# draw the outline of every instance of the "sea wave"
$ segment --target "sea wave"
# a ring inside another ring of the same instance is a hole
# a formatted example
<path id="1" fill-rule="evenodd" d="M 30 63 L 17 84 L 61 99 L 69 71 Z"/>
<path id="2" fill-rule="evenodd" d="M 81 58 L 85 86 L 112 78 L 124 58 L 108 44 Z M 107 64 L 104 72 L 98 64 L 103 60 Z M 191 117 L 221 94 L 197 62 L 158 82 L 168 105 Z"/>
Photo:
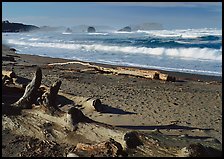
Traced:
<path id="1" fill-rule="evenodd" d="M 115 31 L 111 33 L 118 34 L 132 34 L 136 32 L 132 32 L 122 31 Z"/>
<path id="2" fill-rule="evenodd" d="M 54 43 L 30 42 L 20 41 L 22 40 L 9 39 L 8 42 L 9 43 L 17 45 L 21 45 L 28 46 L 37 47 L 56 48 L 65 49 L 76 50 L 80 50 L 90 52 L 98 52 L 96 51 L 108 53 L 109 52 L 117 53 L 136 54 L 144 54 L 158 56 L 163 56 L 172 57 L 190 60 L 209 60 L 222 61 L 222 49 L 199 48 L 195 47 L 191 48 L 166 48 L 162 47 L 152 48 L 144 47 L 124 46 L 111 45 L 93 44 L 84 44 L 58 43 Z"/>
<path id="3" fill-rule="evenodd" d="M 31 38 L 27 40 L 31 41 L 38 41 L 40 39 L 38 38 Z"/>
<path id="4" fill-rule="evenodd" d="M 202 28 L 204 29 L 194 29 L 174 30 L 148 30 L 150 31 L 144 30 L 138 30 L 137 33 L 145 33 L 149 35 L 150 36 L 158 37 L 163 38 L 184 38 L 188 39 L 199 38 L 205 36 L 222 36 L 222 30 L 216 29 Z"/>
<path id="5" fill-rule="evenodd" d="M 66 34 L 64 35 L 68 34 L 69 35 L 73 33 L 66 32 L 62 32 L 62 34 Z"/>
<path id="6" fill-rule="evenodd" d="M 104 33 L 97 32 L 93 33 L 87 33 L 90 35 L 108 35 L 108 33 Z"/>

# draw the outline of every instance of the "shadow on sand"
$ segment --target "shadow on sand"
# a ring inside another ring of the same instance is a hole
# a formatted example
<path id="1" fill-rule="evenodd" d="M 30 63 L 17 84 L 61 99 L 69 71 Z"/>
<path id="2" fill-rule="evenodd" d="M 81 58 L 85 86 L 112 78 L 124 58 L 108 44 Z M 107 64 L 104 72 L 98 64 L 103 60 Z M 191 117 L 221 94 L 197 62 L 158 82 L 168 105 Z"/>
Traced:
<path id="1" fill-rule="evenodd" d="M 138 114 L 136 113 L 127 111 L 121 110 L 123 109 L 116 108 L 103 104 L 102 103 L 103 108 L 104 109 L 99 112 L 103 113 L 118 114 L 122 115 L 131 114 Z"/>
<path id="2" fill-rule="evenodd" d="M 173 130 L 179 130 L 177 129 L 184 130 L 192 130 L 194 129 L 205 130 L 209 131 L 207 130 L 212 130 L 214 129 L 204 128 L 191 127 L 185 126 L 181 126 L 174 124 L 169 124 L 171 125 L 167 125 L 151 126 L 138 126 L 124 125 L 115 126 L 118 127 L 130 129 L 139 130 L 156 130 L 154 129 L 162 130 L 166 129 Z"/>

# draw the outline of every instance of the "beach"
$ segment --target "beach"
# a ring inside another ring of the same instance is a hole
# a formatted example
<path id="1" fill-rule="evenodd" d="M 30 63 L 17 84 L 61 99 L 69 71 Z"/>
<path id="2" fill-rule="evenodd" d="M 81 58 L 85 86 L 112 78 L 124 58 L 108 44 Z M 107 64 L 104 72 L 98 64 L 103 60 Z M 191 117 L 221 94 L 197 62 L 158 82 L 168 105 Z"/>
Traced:
<path id="1" fill-rule="evenodd" d="M 13 51 L 10 51 L 8 47 L 2 45 L 2 57 L 10 56 L 14 58 L 15 62 L 8 60 L 2 60 L 2 70 L 6 70 L 11 71 L 13 69 L 16 75 L 31 80 L 38 65 L 42 70 L 42 84 L 49 87 L 60 78 L 62 82 L 60 89 L 63 92 L 77 96 L 89 98 L 96 98 L 101 100 L 102 104 L 110 108 L 110 112 L 100 113 L 96 111 L 84 112 L 87 117 L 95 121 L 121 128 L 125 128 L 141 132 L 150 132 L 158 129 L 162 134 L 177 136 L 185 135 L 198 139 L 198 141 L 210 138 L 217 139 L 220 144 L 222 144 L 222 76 L 210 76 L 158 70 L 176 78 L 175 82 L 143 78 L 134 76 L 124 75 L 108 74 L 93 70 L 87 66 L 81 64 L 75 63 L 59 65 L 47 65 L 54 63 L 63 63 L 70 62 L 75 60 L 62 59 L 58 58 L 43 57 L 35 55 L 22 54 L 18 54 Z M 6 133 L 2 135 L 4 148 L 2 148 L 3 156 L 16 156 L 16 153 L 10 152 L 9 149 L 11 146 L 6 139 L 10 138 L 8 135 L 14 132 Z M 115 68 L 119 66 L 91 63 L 102 67 Z M 170 128 L 172 124 L 178 125 L 178 128 Z"/>

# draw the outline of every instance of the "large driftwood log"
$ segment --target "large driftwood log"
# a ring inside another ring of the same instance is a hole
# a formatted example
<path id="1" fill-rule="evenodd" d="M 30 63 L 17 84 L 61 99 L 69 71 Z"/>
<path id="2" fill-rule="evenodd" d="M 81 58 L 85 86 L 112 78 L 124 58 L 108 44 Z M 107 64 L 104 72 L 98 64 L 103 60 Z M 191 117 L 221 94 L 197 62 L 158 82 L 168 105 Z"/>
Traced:
<path id="1" fill-rule="evenodd" d="M 26 87 L 25 91 L 23 95 L 18 101 L 11 105 L 14 106 L 27 109 L 32 108 L 32 103 L 33 105 L 36 101 L 37 97 L 37 93 L 39 86 L 40 88 L 42 77 L 42 73 L 41 68 L 38 67 L 34 76 L 32 80 Z"/>
<path id="2" fill-rule="evenodd" d="M 151 79 L 157 79 L 165 81 L 172 81 L 174 82 L 176 80 L 175 77 L 173 77 L 167 74 L 164 74 L 158 71 L 152 70 L 143 70 L 135 68 L 126 68 L 122 67 L 112 68 L 108 68 L 95 65 L 88 63 L 73 61 L 72 62 L 58 63 L 47 64 L 50 66 L 58 65 L 75 64 L 79 64 L 93 68 L 97 71 L 104 73 L 110 73 L 118 75 L 129 75 L 133 76 L 146 78 Z"/>
<path id="3" fill-rule="evenodd" d="M 58 92 L 59 98 L 58 96 L 58 101 L 59 101 L 61 105 L 67 104 L 64 98 L 65 97 L 71 101 L 73 102 L 68 104 L 70 104 L 75 105 L 83 109 L 86 109 L 88 111 L 96 111 L 101 112 L 105 109 L 104 108 L 103 104 L 102 104 L 100 99 L 96 98 L 87 97 L 77 96 L 76 96 L 72 94 L 66 93 L 60 90 Z M 43 92 L 48 92 L 49 88 L 45 85 L 41 85 L 40 88 Z M 39 103 L 42 104 L 44 103 Z M 42 98 L 41 100 L 43 100 Z M 64 109 L 63 107 L 62 109 Z"/>
<path id="4" fill-rule="evenodd" d="M 77 96 L 72 95 L 65 93 L 59 92 L 59 95 L 64 96 L 69 99 L 73 101 L 75 105 L 79 106 L 89 112 L 90 111 L 95 111 L 102 112 L 104 110 L 104 106 L 102 104 L 100 99 L 96 98 L 92 98 Z"/>

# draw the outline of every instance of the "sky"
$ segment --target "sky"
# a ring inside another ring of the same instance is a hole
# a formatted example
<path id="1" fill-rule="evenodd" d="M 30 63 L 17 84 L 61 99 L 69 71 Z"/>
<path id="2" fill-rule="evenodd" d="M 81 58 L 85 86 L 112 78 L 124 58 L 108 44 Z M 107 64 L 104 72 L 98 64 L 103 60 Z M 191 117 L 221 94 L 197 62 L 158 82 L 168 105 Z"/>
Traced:
<path id="1" fill-rule="evenodd" d="M 162 24 L 165 29 L 177 29 L 200 28 L 215 28 L 222 29 L 222 2 L 2 2 L 2 20 L 8 20 L 11 22 L 17 22 L 26 24 L 30 24 L 38 26 L 65 26 L 70 27 L 83 24 L 90 25 L 103 25 L 112 26 L 116 28 L 121 28 L 128 25 L 152 22 Z"/>

